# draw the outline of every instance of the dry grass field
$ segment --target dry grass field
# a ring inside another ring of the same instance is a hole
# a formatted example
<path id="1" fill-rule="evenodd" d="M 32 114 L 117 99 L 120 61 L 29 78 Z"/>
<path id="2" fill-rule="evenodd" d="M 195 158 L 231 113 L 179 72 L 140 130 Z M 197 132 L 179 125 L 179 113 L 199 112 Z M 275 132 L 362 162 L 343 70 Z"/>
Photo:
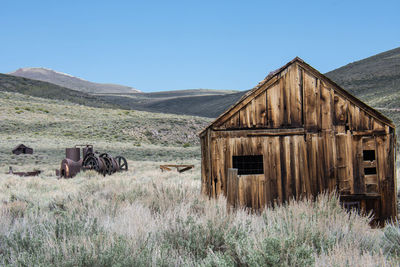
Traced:
<path id="1" fill-rule="evenodd" d="M 306 200 L 266 209 L 257 214 L 244 210 L 228 211 L 225 198 L 210 200 L 200 195 L 200 155 L 196 132 L 211 121 L 205 118 L 85 107 L 65 102 L 47 100 L 10 93 L 0 93 L 0 266 L 314 266 L 398 266 L 400 261 L 400 228 L 397 222 L 390 223 L 384 229 L 371 229 L 368 223 L 370 217 L 344 211 L 335 196 L 321 195 L 316 202 Z M 82 172 L 72 179 L 57 179 L 54 170 L 58 168 L 66 147 L 87 143 L 93 144 L 96 150 L 110 152 L 115 156 L 120 154 L 128 158 L 129 171 L 104 177 L 92 171 Z M 160 163 L 195 164 L 194 170 L 179 174 L 175 172 L 161 172 L 158 167 Z M 20 177 L 6 174 L 10 165 L 17 171 L 27 171 L 36 168 L 44 171 L 37 177 Z M 34 155 L 11 155 L 11 149 L 20 142 L 34 148 Z"/>

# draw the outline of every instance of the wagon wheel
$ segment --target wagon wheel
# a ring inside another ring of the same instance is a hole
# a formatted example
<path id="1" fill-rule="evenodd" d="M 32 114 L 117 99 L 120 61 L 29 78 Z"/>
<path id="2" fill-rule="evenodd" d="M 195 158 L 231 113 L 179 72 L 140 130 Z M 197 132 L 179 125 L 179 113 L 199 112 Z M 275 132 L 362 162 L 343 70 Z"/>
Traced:
<path id="1" fill-rule="evenodd" d="M 109 154 L 105 153 L 104 153 L 99 156 L 99 157 L 104 160 L 105 165 L 105 169 L 103 175 L 107 175 L 105 174 L 111 175 L 114 171 L 113 163 L 112 158 Z"/>
<path id="2" fill-rule="evenodd" d="M 115 159 L 117 162 L 119 166 L 119 170 L 122 171 L 127 171 L 128 169 L 128 165 L 127 161 L 124 157 L 120 156 L 117 156 Z"/>
<path id="3" fill-rule="evenodd" d="M 96 155 L 92 153 L 88 153 L 83 160 L 82 165 L 84 168 L 85 169 L 96 170 L 94 171 L 100 172 L 101 168 L 101 163 Z"/>

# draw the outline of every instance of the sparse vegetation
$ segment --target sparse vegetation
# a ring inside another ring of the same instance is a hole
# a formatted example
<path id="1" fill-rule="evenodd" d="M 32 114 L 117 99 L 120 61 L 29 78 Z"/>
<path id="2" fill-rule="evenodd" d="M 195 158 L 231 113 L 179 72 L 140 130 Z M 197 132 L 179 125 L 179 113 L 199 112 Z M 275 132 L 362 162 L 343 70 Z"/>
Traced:
<path id="1" fill-rule="evenodd" d="M 137 111 L 125 115 L 118 109 L 91 108 L 62 101 L 54 101 L 12 93 L 0 92 L 0 159 L 4 165 L 13 164 L 15 159 L 9 153 L 14 146 L 19 143 L 26 143 L 35 148 L 39 153 L 44 155 L 45 161 L 39 160 L 40 163 L 48 164 L 50 160 L 58 164 L 64 155 L 64 148 L 78 144 L 84 144 L 89 143 L 93 144 L 100 150 L 109 151 L 115 154 L 123 154 L 132 159 L 139 160 L 145 159 L 158 161 L 163 160 L 172 160 L 197 157 L 199 153 L 198 147 L 199 141 L 197 133 L 200 129 L 210 122 L 210 119 L 190 116 L 179 116 L 168 114 L 160 114 Z M 22 109 L 15 107 L 27 107 L 27 101 L 31 110 L 36 112 L 29 112 L 29 116 L 17 116 L 13 114 L 23 113 Z M 177 141 L 190 144 L 189 148 L 183 149 L 182 145 L 175 145 Z M 25 163 L 29 165 L 32 161 L 28 156 Z"/>

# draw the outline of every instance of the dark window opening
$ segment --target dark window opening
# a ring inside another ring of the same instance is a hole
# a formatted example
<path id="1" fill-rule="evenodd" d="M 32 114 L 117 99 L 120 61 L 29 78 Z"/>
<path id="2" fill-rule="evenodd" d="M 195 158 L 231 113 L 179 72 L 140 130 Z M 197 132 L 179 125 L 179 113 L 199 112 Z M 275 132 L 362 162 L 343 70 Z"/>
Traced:
<path id="1" fill-rule="evenodd" d="M 377 172 L 376 167 L 372 167 L 368 168 L 364 168 L 364 174 L 366 175 L 370 175 L 377 174 Z"/>
<path id="2" fill-rule="evenodd" d="M 374 161 L 375 159 L 375 150 L 363 150 L 363 160 L 366 161 Z"/>
<path id="3" fill-rule="evenodd" d="M 245 156 L 233 156 L 232 161 L 233 159 L 233 168 L 239 169 L 238 170 L 238 175 L 255 174 L 264 174 L 263 163 L 263 156 L 261 155 L 247 155 Z"/>
<path id="4" fill-rule="evenodd" d="M 360 211 L 360 201 L 346 201 L 344 202 L 343 203 L 343 208 L 347 210 L 348 211 L 357 210 L 355 211 Z"/>

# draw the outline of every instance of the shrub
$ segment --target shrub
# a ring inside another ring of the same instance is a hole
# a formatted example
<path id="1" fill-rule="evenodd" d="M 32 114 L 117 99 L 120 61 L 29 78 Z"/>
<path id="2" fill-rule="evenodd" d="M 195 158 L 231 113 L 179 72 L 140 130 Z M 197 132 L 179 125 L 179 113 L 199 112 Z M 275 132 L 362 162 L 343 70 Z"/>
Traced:
<path id="1" fill-rule="evenodd" d="M 385 227 L 383 232 L 382 243 L 382 247 L 387 254 L 400 258 L 400 225 L 399 221 L 393 221 L 395 222 L 388 223 Z"/>
<path id="2" fill-rule="evenodd" d="M 30 226 L 17 229 L 8 235 L 0 235 L 0 241 L 2 254 L 2 260 L 4 265 L 40 266 L 110 266 L 117 263 L 121 265 L 130 265 L 134 263 L 131 255 L 133 255 L 127 240 L 120 236 L 106 233 L 98 224 L 96 219 L 87 218 L 76 213 L 69 214 L 42 221 L 37 218 L 29 222 Z"/>
<path id="3" fill-rule="evenodd" d="M 49 113 L 49 111 L 45 109 L 42 108 L 38 108 L 37 110 L 45 113 Z"/>

